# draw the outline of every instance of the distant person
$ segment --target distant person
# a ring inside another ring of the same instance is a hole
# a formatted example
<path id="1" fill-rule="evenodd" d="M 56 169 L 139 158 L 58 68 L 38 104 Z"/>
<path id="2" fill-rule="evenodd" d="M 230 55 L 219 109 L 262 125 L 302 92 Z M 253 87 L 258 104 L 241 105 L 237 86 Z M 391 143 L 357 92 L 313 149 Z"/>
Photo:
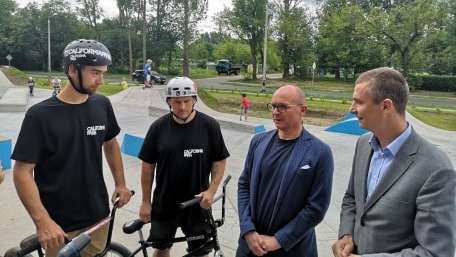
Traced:
<path id="1" fill-rule="evenodd" d="M 146 63 L 144 67 L 144 85 L 143 89 L 146 88 L 151 88 L 152 86 L 152 66 L 152 61 L 151 59 L 147 59 Z"/>
<path id="2" fill-rule="evenodd" d="M 26 113 L 11 158 L 15 160 L 13 171 L 13 178 L 18 195 L 35 224 L 39 242 L 46 252 L 46 257 L 55 257 L 64 244 L 66 236 L 71 240 L 110 214 L 109 200 L 113 201 L 119 197 L 119 208 L 129 202 L 132 193 L 126 187 L 121 151 L 116 138 L 120 131 L 112 106 L 108 98 L 100 94 L 96 94 L 97 89 L 104 83 L 104 74 L 111 63 L 111 54 L 103 44 L 94 40 L 79 39 L 69 43 L 63 51 L 63 67 L 68 80 L 62 92 L 30 107 Z M 104 226 L 91 234 L 92 239 L 88 246 L 83 249 L 80 256 L 93 257 L 105 248 L 109 226 Z M 110 198 L 106 185 L 103 169 L 103 156 L 111 171 L 114 188 Z"/>
<path id="3" fill-rule="evenodd" d="M 406 108 L 409 96 L 409 87 L 403 75 L 392 68 L 382 67 L 365 72 L 356 79 L 350 112 L 356 115 L 361 127 L 372 132 L 361 136 L 356 145 L 351 174 L 346 192 L 342 202 L 338 239 L 332 248 L 335 257 L 380 256 L 455 257 L 456 237 L 456 173 L 448 156 L 440 149 L 420 136 L 406 118 Z"/>
<path id="4" fill-rule="evenodd" d="M 51 85 L 50 85 L 53 90 L 53 94 L 54 96 L 60 93 L 61 87 L 61 80 L 57 77 L 53 77 L 55 78 L 51 81 Z"/>
<path id="5" fill-rule="evenodd" d="M 28 80 L 27 84 L 28 82 L 29 92 L 30 96 L 34 96 L 34 92 L 35 80 L 34 81 L 33 77 L 29 77 Z"/>
<path id="6" fill-rule="evenodd" d="M 330 203 L 334 163 L 331 148 L 303 127 L 303 119 L 307 111 L 307 107 L 304 92 L 297 86 L 285 85 L 275 91 L 268 106 L 277 129 L 267 132 L 257 134 L 252 138 L 243 169 L 238 182 L 238 207 L 240 230 L 239 245 L 236 252 L 236 257 L 266 256 L 277 257 L 311 257 L 318 256 L 315 228 L 323 219 Z"/>
<path id="7" fill-rule="evenodd" d="M 240 106 L 241 110 L 241 116 L 240 120 L 242 121 L 242 112 L 244 115 L 244 121 L 247 122 L 247 115 L 249 111 L 250 107 L 250 104 L 248 99 L 246 95 L 246 93 L 242 93 L 242 97 Z"/>
<path id="8" fill-rule="evenodd" d="M 126 90 L 128 88 L 128 84 L 125 78 L 122 78 L 122 80 L 120 84 L 122 89 L 122 90 Z"/>
<path id="9" fill-rule="evenodd" d="M 4 181 L 5 175 L 5 171 L 4 173 L 3 168 L 1 160 L 0 161 L 0 184 Z"/>
<path id="10" fill-rule="evenodd" d="M 179 226 L 186 236 L 194 236 L 209 231 L 201 208 L 209 209 L 213 202 L 215 194 L 224 175 L 226 160 L 229 156 L 218 122 L 213 118 L 194 109 L 197 98 L 197 88 L 195 83 L 187 77 L 175 77 L 167 83 L 165 93 L 170 112 L 153 122 L 148 131 L 138 157 L 142 160 L 141 176 L 142 198 L 140 209 L 140 217 L 143 222 L 151 222 L 149 241 L 157 241 L 174 237 Z M 169 257 L 172 244 L 156 242 L 152 244 L 155 257 Z M 179 208 L 179 204 L 195 197 L 202 197 L 200 204 L 183 209 Z M 206 242 L 209 238 L 201 238 L 187 242 L 189 251 L 195 250 Z M 204 249 L 202 255 L 210 253 L 213 249 Z M 154 184 L 155 186 L 152 198 L 152 188 Z"/>

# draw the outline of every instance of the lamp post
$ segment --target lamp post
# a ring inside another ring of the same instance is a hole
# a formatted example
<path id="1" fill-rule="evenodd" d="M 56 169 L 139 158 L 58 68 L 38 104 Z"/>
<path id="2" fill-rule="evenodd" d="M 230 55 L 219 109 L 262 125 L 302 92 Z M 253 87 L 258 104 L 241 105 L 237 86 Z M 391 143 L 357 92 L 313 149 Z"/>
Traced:
<path id="1" fill-rule="evenodd" d="M 50 30 L 50 20 L 51 16 L 55 15 L 55 13 L 53 13 L 48 16 L 47 24 L 48 26 L 48 79 L 50 84 L 51 78 L 51 47 Z"/>

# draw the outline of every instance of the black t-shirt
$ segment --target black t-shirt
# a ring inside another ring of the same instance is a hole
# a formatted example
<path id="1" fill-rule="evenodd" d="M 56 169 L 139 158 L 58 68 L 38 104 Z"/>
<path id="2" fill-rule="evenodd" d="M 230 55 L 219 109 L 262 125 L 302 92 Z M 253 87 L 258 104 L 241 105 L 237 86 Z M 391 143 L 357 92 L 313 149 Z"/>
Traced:
<path id="1" fill-rule="evenodd" d="M 258 192 L 266 192 L 268 193 L 258 194 L 257 199 L 255 221 L 256 229 L 260 234 L 273 235 L 277 231 L 269 231 L 271 221 L 274 208 L 276 204 L 279 189 L 284 172 L 284 168 L 290 157 L 296 143 L 298 139 L 290 140 L 281 140 L 277 134 L 268 147 L 261 165 L 261 172 L 259 182 Z"/>
<path id="2" fill-rule="evenodd" d="M 81 104 L 68 104 L 61 101 L 56 97 L 52 97 L 31 107 L 26 114 L 11 158 L 17 161 L 36 164 L 34 172 L 34 177 L 39 189 L 41 200 L 54 221 L 58 223 L 65 231 L 72 231 L 92 225 L 109 214 L 109 199 L 103 175 L 102 148 L 103 143 L 115 137 L 120 131 L 109 98 L 96 94 L 89 97 L 87 101 Z"/>
<path id="3" fill-rule="evenodd" d="M 202 113 L 197 112 L 194 119 L 186 124 L 179 124 L 175 122 L 171 114 L 165 115 L 154 122 L 149 129 L 138 157 L 146 163 L 156 164 L 155 181 L 156 186 L 153 195 L 153 204 L 152 215 L 153 219 L 174 222 L 179 226 L 183 224 L 188 224 L 194 215 L 201 216 L 201 211 L 199 205 L 183 210 L 179 208 L 179 203 L 192 199 L 197 194 L 207 189 L 209 184 L 209 178 L 213 162 L 226 159 L 229 155 L 219 125 L 216 120 Z"/>

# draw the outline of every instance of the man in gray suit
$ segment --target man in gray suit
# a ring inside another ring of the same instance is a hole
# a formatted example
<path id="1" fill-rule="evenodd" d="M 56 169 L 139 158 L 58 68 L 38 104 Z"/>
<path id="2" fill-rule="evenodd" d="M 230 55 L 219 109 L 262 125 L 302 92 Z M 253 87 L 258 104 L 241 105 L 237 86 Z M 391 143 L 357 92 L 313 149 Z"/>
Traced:
<path id="1" fill-rule="evenodd" d="M 350 112 L 357 115 L 360 126 L 372 132 L 361 136 L 357 143 L 348 187 L 343 200 L 340 218 L 339 239 L 332 248 L 335 257 L 360 256 L 430 256 L 453 257 L 455 253 L 455 245 L 456 223 L 454 219 L 456 212 L 456 173 L 447 155 L 441 150 L 418 135 L 406 119 L 406 107 L 409 95 L 408 85 L 402 74 L 392 68 L 379 68 L 363 73 L 356 81 Z"/>

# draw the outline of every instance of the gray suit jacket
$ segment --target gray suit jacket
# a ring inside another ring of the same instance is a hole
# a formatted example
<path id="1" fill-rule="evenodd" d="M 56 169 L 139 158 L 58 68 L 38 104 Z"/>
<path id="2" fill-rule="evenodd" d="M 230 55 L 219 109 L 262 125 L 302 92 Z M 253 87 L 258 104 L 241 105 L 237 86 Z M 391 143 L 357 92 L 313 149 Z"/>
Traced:
<path id="1" fill-rule="evenodd" d="M 412 128 L 412 133 L 401 148 L 398 153 L 367 202 L 366 203 L 367 187 L 367 178 L 370 161 L 373 152 L 368 142 L 372 134 L 364 134 L 358 141 L 355 152 L 349 185 L 343 200 L 339 231 L 339 238 L 346 234 L 352 235 L 356 246 L 355 252 L 364 256 L 430 256 L 453 257 L 455 253 L 456 241 L 456 173 L 451 162 L 445 153 L 421 137 Z"/>

